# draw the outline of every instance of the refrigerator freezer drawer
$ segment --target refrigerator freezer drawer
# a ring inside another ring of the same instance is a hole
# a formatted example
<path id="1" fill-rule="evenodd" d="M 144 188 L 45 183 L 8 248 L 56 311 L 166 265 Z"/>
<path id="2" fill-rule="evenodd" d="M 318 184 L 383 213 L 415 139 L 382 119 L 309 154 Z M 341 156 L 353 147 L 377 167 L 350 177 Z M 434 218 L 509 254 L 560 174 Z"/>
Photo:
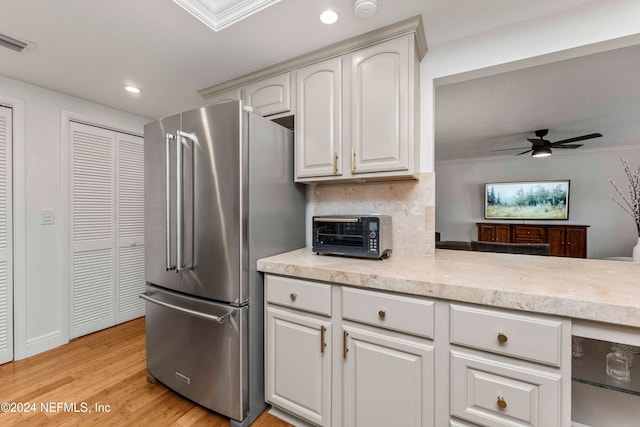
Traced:
<path id="1" fill-rule="evenodd" d="M 234 419 L 241 420 L 246 417 L 248 409 L 248 376 L 247 335 L 248 307 L 238 308 L 185 296 L 149 286 L 143 297 L 146 302 L 146 326 L 147 370 L 151 375 L 171 389 L 205 407 Z"/>

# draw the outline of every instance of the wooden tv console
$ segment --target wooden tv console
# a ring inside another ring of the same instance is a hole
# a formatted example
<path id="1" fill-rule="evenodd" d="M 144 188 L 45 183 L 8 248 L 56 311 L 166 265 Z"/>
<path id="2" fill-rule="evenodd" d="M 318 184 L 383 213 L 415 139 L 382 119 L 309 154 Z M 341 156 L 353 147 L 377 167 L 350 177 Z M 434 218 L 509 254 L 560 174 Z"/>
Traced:
<path id="1" fill-rule="evenodd" d="M 478 241 L 509 243 L 549 243 L 551 247 L 549 252 L 551 256 L 586 258 L 587 254 L 587 225 L 553 224 L 523 224 L 501 223 L 477 223 L 478 229 Z"/>

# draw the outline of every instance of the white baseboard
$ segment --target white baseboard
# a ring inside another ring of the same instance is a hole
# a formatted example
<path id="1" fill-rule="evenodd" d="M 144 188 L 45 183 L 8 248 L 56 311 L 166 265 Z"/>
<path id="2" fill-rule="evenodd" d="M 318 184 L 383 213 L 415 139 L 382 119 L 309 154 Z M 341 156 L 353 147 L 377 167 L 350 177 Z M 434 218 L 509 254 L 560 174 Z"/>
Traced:
<path id="1" fill-rule="evenodd" d="M 20 357 L 20 359 L 30 357 L 55 348 L 68 343 L 68 338 L 60 331 L 56 331 L 34 338 L 28 339 L 26 345 L 26 351 L 24 357 Z M 20 360 L 17 357 L 16 360 Z"/>

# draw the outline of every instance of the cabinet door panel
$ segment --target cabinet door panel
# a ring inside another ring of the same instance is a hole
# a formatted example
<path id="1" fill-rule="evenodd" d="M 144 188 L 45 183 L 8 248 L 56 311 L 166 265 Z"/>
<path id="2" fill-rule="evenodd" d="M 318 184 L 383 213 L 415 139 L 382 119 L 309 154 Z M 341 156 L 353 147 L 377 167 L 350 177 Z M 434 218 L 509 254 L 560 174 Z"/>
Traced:
<path id="1" fill-rule="evenodd" d="M 452 350 L 451 355 L 451 415 L 489 427 L 510 427 L 515 426 L 552 427 L 561 425 L 561 378 L 559 374 L 533 369 Z"/>
<path id="2" fill-rule="evenodd" d="M 391 426 L 422 427 L 433 426 L 433 373 L 434 349 L 423 340 L 398 338 L 352 327 L 346 327 L 344 331 L 348 334 L 346 343 L 348 350 L 343 370 L 344 379 L 343 406 L 343 425 L 355 427 L 384 427 Z"/>
<path id="3" fill-rule="evenodd" d="M 571 228 L 567 227 L 566 230 L 566 237 L 565 256 L 569 257 L 586 258 L 586 229 L 582 228 Z"/>
<path id="4" fill-rule="evenodd" d="M 341 119 L 342 109 L 342 95 L 341 58 L 335 58 L 297 70 L 296 74 L 297 100 L 297 108 L 295 132 L 296 156 L 296 178 L 338 175 L 342 175 L 342 123 Z"/>
<path id="5" fill-rule="evenodd" d="M 408 38 L 399 38 L 353 53 L 351 63 L 351 121 L 352 173 L 360 173 L 408 169 L 408 151 L 410 130 L 409 119 L 409 79 L 410 69 L 409 64 L 410 42 Z"/>
<path id="6" fill-rule="evenodd" d="M 495 240 L 496 242 L 505 243 L 510 243 L 511 241 L 511 230 L 510 226 L 506 225 L 496 225 L 495 230 Z"/>
<path id="7" fill-rule="evenodd" d="M 329 321 L 321 321 L 311 317 L 291 313 L 269 306 L 267 310 L 266 339 L 266 400 L 271 403 L 319 426 L 329 426 L 331 410 L 330 404 L 331 368 L 331 326 Z M 326 345 L 322 351 L 323 334 Z"/>
<path id="8" fill-rule="evenodd" d="M 242 94 L 241 89 L 234 89 L 227 91 L 223 92 L 210 96 L 206 97 L 205 100 L 206 105 L 214 105 L 227 102 L 231 102 L 235 101 L 242 100 Z"/>
<path id="9" fill-rule="evenodd" d="M 550 245 L 550 256 L 565 256 L 565 228 L 557 228 L 553 227 L 547 229 L 547 241 Z"/>
<path id="10" fill-rule="evenodd" d="M 490 242 L 494 241 L 495 237 L 495 225 L 478 224 L 478 241 Z"/>
<path id="11" fill-rule="evenodd" d="M 501 224 L 477 224 L 478 228 L 478 241 L 509 243 L 511 242 L 511 228 L 509 225 Z"/>
<path id="12" fill-rule="evenodd" d="M 291 110 L 290 93 L 290 73 L 275 76 L 247 85 L 245 89 L 245 105 L 253 107 L 254 112 L 263 116 L 267 116 L 287 112 Z"/>

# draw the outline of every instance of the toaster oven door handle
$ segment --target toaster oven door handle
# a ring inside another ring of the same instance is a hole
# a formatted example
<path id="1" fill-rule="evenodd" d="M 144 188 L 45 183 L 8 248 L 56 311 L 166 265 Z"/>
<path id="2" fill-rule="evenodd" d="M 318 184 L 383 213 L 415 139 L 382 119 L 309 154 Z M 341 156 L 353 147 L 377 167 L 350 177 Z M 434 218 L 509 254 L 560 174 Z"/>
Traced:
<path id="1" fill-rule="evenodd" d="M 360 219 L 356 217 L 350 218 L 338 218 L 324 217 L 322 218 L 314 218 L 314 222 L 332 222 L 339 223 L 337 222 L 351 223 L 355 223 L 360 222 Z"/>

